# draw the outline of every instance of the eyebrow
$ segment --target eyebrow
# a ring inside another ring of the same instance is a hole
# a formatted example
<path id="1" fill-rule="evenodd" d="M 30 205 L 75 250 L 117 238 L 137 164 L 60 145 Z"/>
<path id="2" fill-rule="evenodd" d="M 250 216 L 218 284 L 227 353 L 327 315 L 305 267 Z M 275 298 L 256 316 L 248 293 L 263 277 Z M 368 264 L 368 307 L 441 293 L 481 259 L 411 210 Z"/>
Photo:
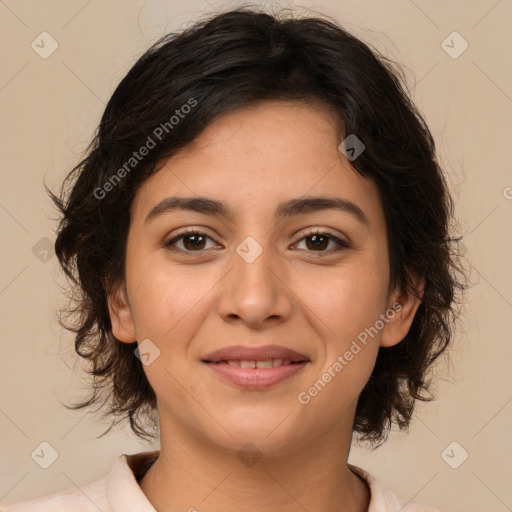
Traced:
<path id="1" fill-rule="evenodd" d="M 276 221 L 297 215 L 305 214 L 320 211 L 333 209 L 352 214 L 364 225 L 369 226 L 369 221 L 367 216 L 359 206 L 349 200 L 341 198 L 328 196 L 307 196 L 307 197 L 292 199 L 279 204 L 274 214 Z M 162 215 L 174 211 L 190 211 L 212 216 L 221 216 L 227 218 L 234 218 L 234 211 L 224 202 L 206 197 L 182 197 L 174 196 L 165 198 L 153 207 L 148 214 L 144 222 L 145 223 Z"/>

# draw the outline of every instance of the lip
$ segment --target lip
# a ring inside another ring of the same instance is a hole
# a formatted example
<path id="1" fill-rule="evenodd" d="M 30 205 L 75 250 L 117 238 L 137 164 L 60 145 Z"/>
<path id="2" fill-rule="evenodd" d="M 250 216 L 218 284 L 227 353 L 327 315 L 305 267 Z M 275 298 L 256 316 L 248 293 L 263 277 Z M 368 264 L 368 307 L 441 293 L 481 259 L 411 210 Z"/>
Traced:
<path id="1" fill-rule="evenodd" d="M 268 345 L 254 348 L 238 345 L 219 349 L 208 355 L 203 361 L 215 374 L 223 380 L 244 389 L 258 390 L 268 388 L 295 375 L 311 362 L 308 357 L 288 348 L 276 345 Z M 290 359 L 291 364 L 268 368 L 243 368 L 230 365 L 226 362 L 231 360 L 240 361 L 260 361 L 272 359 Z"/>
<path id="2" fill-rule="evenodd" d="M 276 345 L 269 345 L 258 347 L 251 347 L 236 345 L 222 348 L 211 353 L 203 359 L 204 362 L 211 363 L 218 363 L 222 361 L 237 360 L 243 360 L 252 361 L 257 360 L 282 359 L 289 359 L 293 362 L 309 362 L 309 358 L 306 356 L 288 348 Z"/>
<path id="3" fill-rule="evenodd" d="M 205 361 L 205 363 L 217 376 L 226 381 L 245 389 L 254 390 L 266 389 L 296 374 L 309 364 L 309 361 L 298 362 L 287 365 L 269 368 L 243 368 L 229 365 L 227 362 L 214 363 Z"/>

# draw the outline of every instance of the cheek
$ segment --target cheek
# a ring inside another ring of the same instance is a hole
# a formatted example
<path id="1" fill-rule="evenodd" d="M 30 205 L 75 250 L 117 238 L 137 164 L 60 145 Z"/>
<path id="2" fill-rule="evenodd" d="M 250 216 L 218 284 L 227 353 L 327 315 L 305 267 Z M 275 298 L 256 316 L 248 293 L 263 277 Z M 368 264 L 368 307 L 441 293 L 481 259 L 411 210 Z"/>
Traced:
<path id="1" fill-rule="evenodd" d="M 359 334 L 364 329 L 374 324 L 385 307 L 386 298 L 388 287 L 388 271 L 374 258 L 366 258 L 349 265 L 335 269 L 331 268 L 322 275 L 318 273 L 313 280 L 310 276 L 304 280 L 304 291 L 303 300 L 308 307 L 323 324 L 330 337 L 341 343 L 348 341 Z"/>
<path id="2" fill-rule="evenodd" d="M 387 287 L 383 286 L 386 278 L 374 271 L 360 270 L 354 268 L 329 277 L 320 291 L 319 287 L 313 299 L 310 295 L 307 305 L 317 329 L 324 338 L 322 344 L 318 346 L 323 353 L 313 379 L 308 383 L 309 387 L 301 390 L 303 394 L 298 397 L 303 403 L 311 401 L 311 411 L 322 410 L 326 421 L 335 421 L 344 410 L 356 401 L 371 375 L 379 349 L 380 334 L 370 330 L 383 311 Z"/>
<path id="3" fill-rule="evenodd" d="M 169 339 L 179 339 L 184 334 L 183 329 L 191 330 L 199 321 L 198 317 L 202 314 L 202 302 L 211 290 L 216 282 L 213 275 L 200 270 L 196 267 L 183 265 L 171 265 L 162 257 L 156 258 L 149 256 L 135 259 L 131 262 L 131 267 L 127 265 L 128 283 L 128 288 L 131 298 L 132 307 L 138 337 L 146 337 L 166 345 Z"/>

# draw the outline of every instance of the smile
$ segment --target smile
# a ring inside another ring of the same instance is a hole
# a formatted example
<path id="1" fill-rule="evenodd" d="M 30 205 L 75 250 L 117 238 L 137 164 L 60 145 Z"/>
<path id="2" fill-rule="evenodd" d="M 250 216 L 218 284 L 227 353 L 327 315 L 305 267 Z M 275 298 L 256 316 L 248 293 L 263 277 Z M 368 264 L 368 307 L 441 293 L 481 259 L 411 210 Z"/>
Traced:
<path id="1" fill-rule="evenodd" d="M 244 389 L 255 390 L 260 390 L 269 388 L 290 378 L 300 372 L 310 361 L 294 362 L 289 360 L 277 359 L 254 361 L 246 360 L 234 360 L 215 362 L 203 361 L 213 372 L 213 373 L 223 381 Z"/>
<path id="2" fill-rule="evenodd" d="M 294 363 L 289 359 L 274 358 L 276 359 L 262 360 L 232 360 L 222 361 L 218 363 L 226 363 L 233 366 L 244 368 L 269 368 L 281 366 L 286 366 Z"/>

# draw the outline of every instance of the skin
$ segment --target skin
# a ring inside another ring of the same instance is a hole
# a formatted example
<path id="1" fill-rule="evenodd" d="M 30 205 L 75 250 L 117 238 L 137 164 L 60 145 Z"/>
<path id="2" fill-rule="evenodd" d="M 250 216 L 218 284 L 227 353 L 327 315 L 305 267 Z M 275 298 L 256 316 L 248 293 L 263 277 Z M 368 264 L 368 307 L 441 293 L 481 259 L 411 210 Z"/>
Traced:
<path id="1" fill-rule="evenodd" d="M 271 101 L 227 113 L 209 125 L 197 139 L 164 162 L 162 167 L 139 188 L 131 206 L 131 223 L 127 241 L 126 282 L 108 299 L 114 335 L 122 342 L 149 339 L 160 349 L 160 356 L 143 368 L 157 396 L 161 443 L 160 456 L 140 483 L 142 490 L 158 511 L 198 510 L 213 512 L 243 510 L 250 504 L 251 511 L 338 511 L 361 512 L 368 510 L 369 488 L 347 466 L 357 399 L 372 372 L 379 348 L 398 344 L 407 334 L 420 300 L 391 288 L 385 218 L 377 186 L 372 180 L 359 176 L 338 148 L 340 140 L 334 115 L 323 104 L 288 101 Z M 209 353 L 224 346 L 281 344 L 307 356 L 311 362 L 296 375 L 265 390 L 246 390 L 220 380 L 202 361 Z M 349 347 L 358 334 L 374 324 L 397 301 L 403 307 L 306 406 L 298 402 L 298 394 L 309 389 Z M 365 226 L 351 213 L 331 209 L 298 215 L 276 222 L 272 216 L 279 202 L 305 196 L 338 196 L 359 205 L 369 220 Z M 205 196 L 226 202 L 234 211 L 233 219 L 187 211 L 172 211 L 145 222 L 148 212 L 164 198 L 176 195 L 188 197 Z M 250 264 L 235 251 L 247 236 L 253 237 L 264 251 Z M 247 442 L 256 446 L 262 457 L 250 468 L 236 456 Z M 315 245 L 309 235 L 312 228 L 350 242 L 350 248 L 339 247 L 333 240 Z M 174 242 L 174 250 L 164 244 L 188 228 L 195 228 L 209 237 L 199 242 L 186 237 Z M 332 255 L 324 252 L 338 248 Z"/>

